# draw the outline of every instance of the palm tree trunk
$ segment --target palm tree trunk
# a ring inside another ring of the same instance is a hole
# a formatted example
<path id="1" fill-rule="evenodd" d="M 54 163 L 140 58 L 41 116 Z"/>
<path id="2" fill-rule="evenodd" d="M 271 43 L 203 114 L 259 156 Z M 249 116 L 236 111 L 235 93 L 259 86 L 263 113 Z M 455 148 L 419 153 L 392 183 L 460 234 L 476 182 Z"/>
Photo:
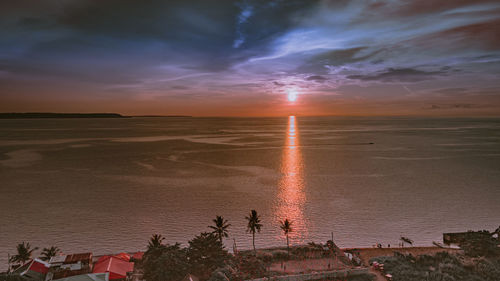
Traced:
<path id="1" fill-rule="evenodd" d="M 255 232 L 251 233 L 253 234 L 253 242 L 254 254 L 256 255 L 255 240 Z"/>
<path id="2" fill-rule="evenodd" d="M 289 254 L 289 238 L 288 234 L 286 235 L 287 241 L 287 251 L 288 259 L 290 255 Z"/>

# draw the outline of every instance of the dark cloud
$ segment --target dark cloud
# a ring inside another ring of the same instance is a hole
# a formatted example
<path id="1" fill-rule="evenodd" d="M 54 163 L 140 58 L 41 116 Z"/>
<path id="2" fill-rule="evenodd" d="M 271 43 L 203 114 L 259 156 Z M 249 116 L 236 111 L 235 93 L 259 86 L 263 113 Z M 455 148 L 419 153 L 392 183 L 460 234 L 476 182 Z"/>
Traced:
<path id="1" fill-rule="evenodd" d="M 327 78 L 323 76 L 317 75 L 312 75 L 314 76 L 310 76 L 305 79 L 308 81 L 324 82 L 326 79 L 327 81 Z"/>
<path id="2" fill-rule="evenodd" d="M 433 110 L 452 109 L 471 109 L 480 107 L 479 105 L 471 104 L 465 103 L 467 104 L 433 104 L 426 108 L 427 109 Z"/>
<path id="3" fill-rule="evenodd" d="M 397 82 L 416 82 L 425 80 L 434 79 L 439 75 L 442 75 L 446 73 L 444 70 L 432 71 L 424 71 L 416 69 L 410 68 L 389 68 L 384 71 L 379 73 L 374 74 L 360 75 L 348 75 L 347 78 L 349 79 L 367 81 Z"/>

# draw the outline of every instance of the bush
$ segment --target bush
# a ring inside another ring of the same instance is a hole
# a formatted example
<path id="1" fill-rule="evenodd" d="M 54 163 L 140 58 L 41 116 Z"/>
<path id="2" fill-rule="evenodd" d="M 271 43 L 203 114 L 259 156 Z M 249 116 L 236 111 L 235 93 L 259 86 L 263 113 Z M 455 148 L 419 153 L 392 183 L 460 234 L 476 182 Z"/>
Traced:
<path id="1" fill-rule="evenodd" d="M 378 257 L 370 260 L 370 262 L 376 261 L 384 264 L 385 272 L 390 273 L 393 277 L 393 281 L 413 281 L 422 280 L 439 281 L 443 280 L 450 281 L 491 281 L 498 280 L 500 273 L 500 261 L 497 259 L 473 259 L 469 265 L 464 264 L 457 256 L 445 252 L 441 252 L 433 256 L 427 255 L 418 256 L 416 258 L 409 255 L 396 254 L 392 257 Z"/>

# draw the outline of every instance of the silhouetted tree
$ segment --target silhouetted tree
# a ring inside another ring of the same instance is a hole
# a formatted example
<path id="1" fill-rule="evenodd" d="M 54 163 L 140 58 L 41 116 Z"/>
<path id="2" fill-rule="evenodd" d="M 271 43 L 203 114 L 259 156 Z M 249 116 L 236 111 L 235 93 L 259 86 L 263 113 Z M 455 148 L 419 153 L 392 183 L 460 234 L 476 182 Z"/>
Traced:
<path id="1" fill-rule="evenodd" d="M 247 232 L 252 233 L 252 240 L 254 252 L 256 255 L 255 238 L 255 233 L 259 231 L 259 234 L 262 227 L 260 216 L 258 215 L 256 210 L 252 210 L 250 214 L 250 215 L 245 217 L 248 222 L 247 227 Z"/>
<path id="2" fill-rule="evenodd" d="M 223 245 L 215 234 L 204 232 L 189 241 L 189 246 L 187 250 L 187 254 L 191 268 L 191 273 L 193 273 L 202 279 L 208 278 L 215 269 L 224 265 L 224 261 L 228 256 L 227 251 L 223 249 Z"/>
<path id="3" fill-rule="evenodd" d="M 289 245 L 289 233 L 293 231 L 292 226 L 291 228 L 292 223 L 288 219 L 284 219 L 286 220 L 280 222 L 280 227 L 283 231 L 286 237 L 287 243 L 287 247 L 288 257 L 289 255 L 290 250 Z"/>
<path id="4" fill-rule="evenodd" d="M 29 242 L 28 243 L 22 242 L 16 246 L 17 252 L 17 254 L 11 257 L 10 260 L 11 263 L 15 263 L 23 265 L 32 258 L 33 252 L 38 249 L 37 247 L 31 248 L 31 246 Z"/>
<path id="5" fill-rule="evenodd" d="M 58 247 L 52 246 L 49 248 L 43 248 L 40 259 L 46 261 L 48 261 L 53 257 L 59 254 L 60 253 L 60 249 Z"/>
<path id="6" fill-rule="evenodd" d="M 153 234 L 148 242 L 148 244 L 147 249 L 144 255 L 144 256 L 148 256 L 151 258 L 156 257 L 158 258 L 163 252 L 167 246 L 166 245 L 162 243 L 164 239 L 163 235 L 157 234 Z"/>
<path id="7" fill-rule="evenodd" d="M 228 233 L 227 229 L 232 225 L 228 224 L 228 221 L 226 220 L 221 216 L 216 216 L 215 220 L 214 218 L 213 220 L 214 224 L 213 226 L 209 226 L 209 228 L 213 229 L 212 233 L 216 235 L 219 239 L 222 245 L 223 241 L 223 237 L 228 237 Z"/>
<path id="8" fill-rule="evenodd" d="M 165 245 L 161 244 L 156 244 L 157 247 L 153 248 L 149 251 L 146 252 L 143 258 L 143 265 L 144 279 L 150 281 L 176 281 L 180 280 L 188 273 L 189 267 L 189 263 L 186 249 L 181 248 L 179 244 L 169 245 Z M 155 241 L 161 241 L 161 239 L 156 239 Z"/>

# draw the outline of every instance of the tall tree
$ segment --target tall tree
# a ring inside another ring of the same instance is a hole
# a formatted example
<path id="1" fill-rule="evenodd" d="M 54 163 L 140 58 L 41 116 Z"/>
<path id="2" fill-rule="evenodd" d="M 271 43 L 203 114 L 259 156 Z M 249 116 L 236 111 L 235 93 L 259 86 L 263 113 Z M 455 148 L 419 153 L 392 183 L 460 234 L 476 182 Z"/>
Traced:
<path id="1" fill-rule="evenodd" d="M 247 227 L 247 232 L 252 233 L 252 240 L 254 251 L 255 255 L 256 254 L 255 241 L 255 233 L 258 232 L 259 234 L 262 227 L 260 216 L 258 215 L 256 210 L 251 210 L 251 211 L 250 215 L 245 217 L 248 222 Z"/>
<path id="2" fill-rule="evenodd" d="M 160 234 L 153 234 L 148 243 L 148 251 L 151 251 L 159 248 L 163 248 L 161 247 L 164 246 L 162 243 L 165 238 Z"/>
<path id="3" fill-rule="evenodd" d="M 293 231 L 292 226 L 291 228 L 292 223 L 288 219 L 284 219 L 286 220 L 280 222 L 280 227 L 283 231 L 286 237 L 287 243 L 287 247 L 288 257 L 289 255 L 289 250 L 290 252 L 289 243 L 289 233 Z"/>
<path id="4" fill-rule="evenodd" d="M 60 249 L 59 248 L 55 246 L 51 246 L 50 248 L 43 248 L 40 259 L 46 261 L 48 261 L 53 257 L 59 254 L 60 253 Z"/>
<path id="5" fill-rule="evenodd" d="M 18 253 L 10 258 L 10 262 L 19 264 L 23 265 L 32 258 L 33 252 L 39 248 L 35 247 L 32 250 L 30 243 L 25 243 L 23 240 L 23 242 L 17 245 L 16 248 Z"/>
<path id="6" fill-rule="evenodd" d="M 212 273 L 216 269 L 223 266 L 225 261 L 228 256 L 227 252 L 218 238 L 215 234 L 204 232 L 190 240 L 187 254 L 191 268 L 191 272 L 198 276 L 201 279 L 208 278 Z"/>
<path id="7" fill-rule="evenodd" d="M 156 248 L 152 248 L 152 250 L 145 253 L 143 260 L 143 264 L 144 280 L 153 281 L 177 281 L 182 279 L 189 271 L 189 262 L 186 249 L 180 247 L 180 244 L 171 245 L 164 245 L 162 244 Z"/>
<path id="8" fill-rule="evenodd" d="M 217 216 L 215 217 L 217 218 L 213 219 L 214 225 L 209 226 L 213 231 L 211 232 L 217 236 L 222 245 L 223 239 L 223 237 L 228 237 L 228 230 L 227 230 L 231 225 L 230 223 L 221 216 Z"/>

